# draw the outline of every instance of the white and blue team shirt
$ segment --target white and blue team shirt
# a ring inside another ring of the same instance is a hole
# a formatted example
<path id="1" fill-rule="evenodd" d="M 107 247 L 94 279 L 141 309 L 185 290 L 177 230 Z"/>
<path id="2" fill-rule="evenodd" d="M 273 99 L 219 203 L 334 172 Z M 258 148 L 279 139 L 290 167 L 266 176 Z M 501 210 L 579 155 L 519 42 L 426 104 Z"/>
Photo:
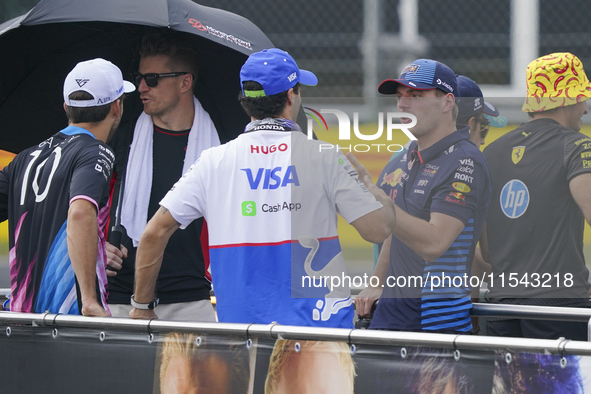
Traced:
<path id="1" fill-rule="evenodd" d="M 343 276 L 345 268 L 337 233 L 337 212 L 349 223 L 382 206 L 357 179 L 357 175 L 346 157 L 333 149 L 320 151 L 322 142 L 309 140 L 293 123 L 283 119 L 267 119 L 248 124 L 247 132 L 229 143 L 204 151 L 201 157 L 160 202 L 184 228 L 193 220 L 202 216 L 208 221 L 212 278 L 217 298 L 218 317 L 220 322 L 298 325 L 352 328 L 353 308 L 348 285 L 332 289 L 317 279 L 321 276 Z M 317 278 L 316 282 L 305 277 Z"/>
<path id="2" fill-rule="evenodd" d="M 414 331 L 443 332 L 470 332 L 472 328 L 470 316 L 471 304 L 469 279 L 475 248 L 481 233 L 491 198 L 491 177 L 484 156 L 476 146 L 469 141 L 469 128 L 464 128 L 453 133 L 426 149 L 418 151 L 416 142 L 411 143 L 408 152 L 395 158 L 386 165 L 377 183 L 395 202 L 403 210 L 413 216 L 429 222 L 432 212 L 439 212 L 461 220 L 465 227 L 447 250 L 434 262 L 427 262 L 395 236 L 392 236 L 386 285 L 369 328 Z"/>

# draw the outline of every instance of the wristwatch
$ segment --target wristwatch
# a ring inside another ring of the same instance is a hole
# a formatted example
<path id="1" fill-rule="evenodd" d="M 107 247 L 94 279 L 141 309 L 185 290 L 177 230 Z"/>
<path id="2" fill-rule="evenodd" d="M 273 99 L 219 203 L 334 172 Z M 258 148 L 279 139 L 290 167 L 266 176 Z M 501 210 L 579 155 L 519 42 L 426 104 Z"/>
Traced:
<path id="1" fill-rule="evenodd" d="M 131 297 L 131 305 L 135 308 L 139 309 L 144 310 L 154 309 L 159 303 L 159 298 L 155 298 L 154 300 L 149 303 L 140 303 L 136 302 L 134 297 L 135 295 L 134 293 Z"/>

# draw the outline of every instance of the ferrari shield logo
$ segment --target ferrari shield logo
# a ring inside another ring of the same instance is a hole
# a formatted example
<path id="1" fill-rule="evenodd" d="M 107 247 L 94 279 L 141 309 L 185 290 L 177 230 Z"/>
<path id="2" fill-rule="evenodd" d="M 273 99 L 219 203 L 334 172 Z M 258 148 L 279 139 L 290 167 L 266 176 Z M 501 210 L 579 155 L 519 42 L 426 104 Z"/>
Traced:
<path id="1" fill-rule="evenodd" d="M 516 146 L 518 147 L 514 147 L 512 151 L 512 160 L 514 164 L 516 164 L 522 159 L 526 147 L 524 146 Z"/>

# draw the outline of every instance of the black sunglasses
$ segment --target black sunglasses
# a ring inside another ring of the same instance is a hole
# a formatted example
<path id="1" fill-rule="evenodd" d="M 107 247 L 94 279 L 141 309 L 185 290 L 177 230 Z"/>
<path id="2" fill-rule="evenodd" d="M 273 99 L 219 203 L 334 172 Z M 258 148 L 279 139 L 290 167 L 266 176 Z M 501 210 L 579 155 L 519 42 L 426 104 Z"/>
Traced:
<path id="1" fill-rule="evenodd" d="M 142 74 L 138 72 L 134 72 L 131 74 L 135 87 L 139 87 L 142 79 L 144 79 L 148 87 L 157 87 L 159 78 L 168 77 L 174 77 L 183 75 L 191 73 L 187 72 L 178 72 L 162 73 L 158 74 L 156 73 L 152 73 Z"/>

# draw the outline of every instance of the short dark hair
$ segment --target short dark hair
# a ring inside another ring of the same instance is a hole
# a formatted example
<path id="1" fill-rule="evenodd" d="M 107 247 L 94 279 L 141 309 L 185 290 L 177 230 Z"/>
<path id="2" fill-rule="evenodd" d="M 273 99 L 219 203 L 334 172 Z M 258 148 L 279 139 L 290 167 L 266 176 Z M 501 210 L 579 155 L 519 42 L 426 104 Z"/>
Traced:
<path id="1" fill-rule="evenodd" d="M 278 117 L 283 111 L 286 105 L 288 96 L 287 94 L 288 90 L 274 95 L 258 97 L 245 97 L 240 91 L 238 99 L 241 105 L 247 114 L 247 115 L 257 119 L 262 119 L 270 117 Z M 253 81 L 244 81 L 243 86 L 244 90 L 250 90 L 254 91 L 259 90 L 263 90 L 263 86 L 257 82 Z M 294 93 L 298 95 L 300 83 L 297 83 L 293 88 Z"/>
<path id="2" fill-rule="evenodd" d="M 112 102 L 101 106 L 85 107 L 78 107 L 66 106 L 66 114 L 71 124 L 72 123 L 98 123 L 105 120 L 110 111 Z M 70 100 L 93 100 L 94 98 L 91 94 L 85 91 L 75 91 L 68 96 Z"/>
<path id="3" fill-rule="evenodd" d="M 458 124 L 462 124 L 467 125 L 470 119 L 474 117 L 476 121 L 478 121 L 480 122 L 484 121 L 484 115 L 482 112 L 467 117 L 459 118 L 459 116 L 456 120 L 457 125 Z"/>
<path id="4" fill-rule="evenodd" d="M 475 116 L 469 116 L 471 117 L 458 118 L 456 119 L 456 123 L 459 124 L 467 125 L 469 120 Z"/>
<path id="5" fill-rule="evenodd" d="M 179 33 L 171 31 L 167 29 L 158 31 L 144 36 L 139 52 L 141 57 L 150 57 L 162 55 L 169 58 L 168 65 L 172 72 L 190 72 L 193 76 L 193 88 L 194 88 L 199 69 L 199 55 L 195 46 Z"/>

